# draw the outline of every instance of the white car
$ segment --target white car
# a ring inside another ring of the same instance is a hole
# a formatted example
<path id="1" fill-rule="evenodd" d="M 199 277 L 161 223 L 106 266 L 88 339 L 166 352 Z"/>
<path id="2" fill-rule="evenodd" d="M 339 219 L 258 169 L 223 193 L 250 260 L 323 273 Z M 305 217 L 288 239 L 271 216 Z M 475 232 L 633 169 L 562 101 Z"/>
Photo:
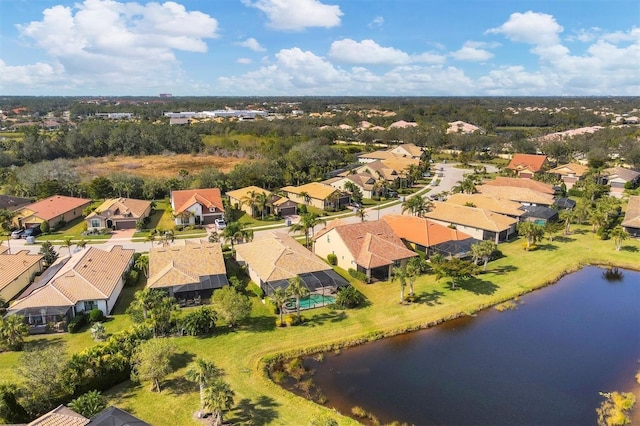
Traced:
<path id="1" fill-rule="evenodd" d="M 225 229 L 226 225 L 226 224 L 223 218 L 219 218 L 214 221 L 217 230 L 221 230 Z"/>

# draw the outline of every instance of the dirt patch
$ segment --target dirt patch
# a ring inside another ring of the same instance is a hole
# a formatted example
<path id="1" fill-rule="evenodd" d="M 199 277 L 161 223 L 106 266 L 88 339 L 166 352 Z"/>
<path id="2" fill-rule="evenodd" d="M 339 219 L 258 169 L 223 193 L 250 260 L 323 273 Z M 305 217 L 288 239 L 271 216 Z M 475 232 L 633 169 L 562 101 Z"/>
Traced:
<path id="1" fill-rule="evenodd" d="M 177 154 L 173 155 L 155 155 L 135 157 L 131 156 L 117 156 L 90 158 L 84 158 L 77 164 L 76 168 L 81 175 L 90 178 L 98 176 L 105 176 L 115 172 L 124 172 L 143 177 L 177 177 L 181 169 L 187 170 L 191 174 L 197 174 L 203 169 L 213 167 L 225 173 L 233 169 L 236 165 L 248 160 L 235 157 L 225 157 L 206 155 Z"/>

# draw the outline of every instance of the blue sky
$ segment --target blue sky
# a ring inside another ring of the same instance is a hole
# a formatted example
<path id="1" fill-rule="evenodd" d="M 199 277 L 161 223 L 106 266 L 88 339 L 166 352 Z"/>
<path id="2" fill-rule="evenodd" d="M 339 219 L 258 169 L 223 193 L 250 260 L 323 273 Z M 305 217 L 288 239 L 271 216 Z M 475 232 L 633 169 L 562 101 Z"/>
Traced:
<path id="1" fill-rule="evenodd" d="M 296 95 L 480 96 L 485 95 L 640 95 L 640 3 L 636 0 L 231 0 L 181 0 L 162 2 L 115 0 L 0 0 L 0 95 L 156 95 L 160 93 L 207 96 Z"/>

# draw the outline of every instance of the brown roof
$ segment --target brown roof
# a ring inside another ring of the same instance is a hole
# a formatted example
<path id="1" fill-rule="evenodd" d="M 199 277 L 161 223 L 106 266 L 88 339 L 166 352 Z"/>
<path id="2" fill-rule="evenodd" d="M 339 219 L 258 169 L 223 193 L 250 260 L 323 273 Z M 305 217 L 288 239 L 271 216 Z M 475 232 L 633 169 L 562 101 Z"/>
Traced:
<path id="1" fill-rule="evenodd" d="M 136 219 L 141 218 L 150 206 L 151 202 L 150 201 L 126 198 L 122 198 L 108 199 L 93 212 L 89 214 L 86 218 L 89 219 L 96 216 L 106 217 L 108 216 L 102 214 L 109 210 L 112 214 L 107 217 L 115 219 L 129 218 Z"/>
<path id="2" fill-rule="evenodd" d="M 464 205 L 470 202 L 475 207 L 510 216 L 518 217 L 522 216 L 525 212 L 522 208 L 522 204 L 518 202 L 505 199 L 500 199 L 481 194 L 468 194 L 459 193 L 451 195 L 447 198 L 447 202 L 460 205 Z"/>
<path id="3" fill-rule="evenodd" d="M 41 260 L 42 256 L 38 254 L 32 254 L 27 250 L 22 250 L 15 254 L 9 254 L 2 248 L 5 246 L 0 246 L 0 292 L 2 290 Z"/>
<path id="4" fill-rule="evenodd" d="M 149 252 L 149 278 L 146 287 L 153 288 L 163 288 L 196 283 L 200 282 L 200 277 L 215 275 L 226 275 L 226 269 L 220 243 L 208 243 L 177 245 L 153 248 Z"/>
<path id="5" fill-rule="evenodd" d="M 396 147 L 391 149 L 390 151 L 404 151 L 406 152 L 413 157 L 418 158 L 420 158 L 423 154 L 424 153 L 422 148 L 417 146 L 414 144 L 408 143 L 410 144 L 402 144 Z"/>
<path id="6" fill-rule="evenodd" d="M 34 212 L 33 215 L 47 221 L 75 209 L 83 208 L 92 201 L 89 199 L 71 197 L 59 195 L 55 195 L 39 201 L 26 206 L 19 210 L 28 210 Z"/>
<path id="7" fill-rule="evenodd" d="M 184 211 L 196 203 L 198 203 L 209 209 L 212 207 L 224 212 L 224 208 L 221 196 L 220 189 L 216 188 L 209 188 L 207 189 L 177 190 L 171 192 L 172 204 L 174 207 L 174 212 L 179 213 Z"/>
<path id="8" fill-rule="evenodd" d="M 20 208 L 32 203 L 32 199 L 11 196 L 5 195 L 0 195 L 0 210 L 5 209 L 10 211 L 14 211 Z"/>
<path id="9" fill-rule="evenodd" d="M 541 170 L 547 158 L 545 155 L 523 154 L 515 154 L 510 162 L 507 166 L 508 169 L 515 170 L 521 170 L 528 169 L 535 173 Z"/>
<path id="10" fill-rule="evenodd" d="M 627 208 L 624 219 L 621 224 L 621 225 L 625 227 L 636 228 L 640 228 L 640 196 L 630 196 Z"/>
<path id="11" fill-rule="evenodd" d="M 83 300 L 104 300 L 111 297 L 124 273 L 128 270 L 134 253 L 134 249 L 124 249 L 120 246 L 112 246 L 110 250 L 106 250 L 91 246 L 83 252 L 76 253 L 69 260 L 53 277 L 49 282 L 11 305 L 10 310 L 15 311 L 27 308 L 54 306 L 72 306 Z"/>
<path id="12" fill-rule="evenodd" d="M 574 175 L 577 177 L 582 177 L 587 172 L 589 168 L 581 164 L 575 163 L 568 163 L 566 164 L 557 166 L 553 169 L 549 170 L 549 173 L 563 175 Z"/>
<path id="13" fill-rule="evenodd" d="M 317 233 L 314 240 L 327 233 L 334 230 L 339 234 L 358 265 L 368 269 L 391 264 L 398 260 L 406 259 L 417 255 L 416 253 L 408 249 L 387 223 L 383 221 L 376 221 L 346 224 L 338 219 L 328 223 L 326 228 Z"/>
<path id="14" fill-rule="evenodd" d="M 393 158 L 402 157 L 397 154 L 393 153 L 389 151 L 372 151 L 374 152 L 364 153 L 360 155 L 359 154 L 359 158 L 365 158 L 381 160 L 391 158 Z"/>
<path id="15" fill-rule="evenodd" d="M 470 235 L 437 223 L 422 217 L 406 215 L 386 215 L 381 219 L 389 224 L 397 236 L 407 241 L 418 244 L 425 247 L 430 247 L 444 242 L 465 240 L 472 238 Z"/>
<path id="16" fill-rule="evenodd" d="M 254 270 L 264 282 L 286 279 L 305 273 L 330 270 L 331 267 L 308 250 L 290 236 L 282 233 L 270 232 L 249 243 L 237 245 L 236 249 L 237 255 Z"/>
<path id="17" fill-rule="evenodd" d="M 551 195 L 555 194 L 555 191 L 552 185 L 546 183 L 533 180 L 529 179 L 525 179 L 512 177 L 505 177 L 499 176 L 494 179 L 489 181 L 483 182 L 483 185 L 488 185 L 493 186 L 525 188 Z"/>
<path id="18" fill-rule="evenodd" d="M 322 200 L 326 200 L 332 194 L 337 191 L 335 187 L 318 182 L 313 182 L 298 186 L 289 186 L 282 188 L 282 191 L 299 195 L 304 192 L 306 192 L 310 198 Z"/>
<path id="19" fill-rule="evenodd" d="M 480 185 L 476 187 L 476 190 L 483 195 L 505 200 L 509 200 L 524 203 L 546 205 L 551 205 L 554 203 L 554 199 L 553 195 L 544 193 L 530 189 L 524 188 L 505 186 Z"/>
<path id="20" fill-rule="evenodd" d="M 519 221 L 506 216 L 478 208 L 468 207 L 450 203 L 434 202 L 434 208 L 425 214 L 426 217 L 432 219 L 450 223 L 457 224 L 494 232 L 500 232 L 508 229 Z"/>
<path id="21" fill-rule="evenodd" d="M 88 424 L 90 420 L 62 405 L 61 405 L 54 409 L 28 424 L 28 426 L 83 426 Z"/>
<path id="22" fill-rule="evenodd" d="M 255 186 L 251 186 L 242 188 L 235 190 L 226 192 L 227 196 L 236 200 L 242 201 L 246 197 L 248 197 L 251 192 L 262 193 L 268 196 L 271 195 L 271 192 L 265 189 Z"/>
<path id="23" fill-rule="evenodd" d="M 612 177 L 617 177 L 625 181 L 632 181 L 636 179 L 640 176 L 640 173 L 626 168 L 620 167 L 614 167 L 608 168 L 603 170 L 603 174 L 607 175 L 611 178 Z"/>

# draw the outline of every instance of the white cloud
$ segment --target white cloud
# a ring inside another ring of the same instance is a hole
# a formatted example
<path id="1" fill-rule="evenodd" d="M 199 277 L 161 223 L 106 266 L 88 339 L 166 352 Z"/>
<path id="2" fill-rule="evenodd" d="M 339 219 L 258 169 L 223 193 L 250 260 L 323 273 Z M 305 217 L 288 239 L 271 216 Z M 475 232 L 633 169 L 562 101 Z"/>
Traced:
<path id="1" fill-rule="evenodd" d="M 575 33 L 567 37 L 567 41 L 577 41 L 585 43 L 590 42 L 598 38 L 599 34 L 603 31 L 597 27 L 592 27 L 588 29 L 583 28 L 573 32 Z"/>
<path id="2" fill-rule="evenodd" d="M 317 27 L 330 28 L 340 25 L 342 13 L 339 6 L 324 4 L 318 0 L 242 0 L 242 3 L 250 7 L 256 8 L 265 13 L 268 19 L 267 25 L 271 28 L 279 30 L 292 31 L 300 31 L 310 27 Z"/>
<path id="3" fill-rule="evenodd" d="M 376 16 L 368 25 L 369 28 L 379 28 L 383 26 L 384 22 L 384 17 L 382 16 Z"/>
<path id="4" fill-rule="evenodd" d="M 122 3 L 111 0 L 86 0 L 82 3 L 76 3 L 73 8 L 58 5 L 44 10 L 42 20 L 16 26 L 22 38 L 29 39 L 38 47 L 44 49 L 60 69 L 58 75 L 68 85 L 103 88 L 107 84 L 125 84 L 130 87 L 137 84 L 147 88 L 151 84 L 164 85 L 182 75 L 173 51 L 207 52 L 206 39 L 217 37 L 218 23 L 213 17 L 197 11 L 187 11 L 184 6 L 174 2 L 140 4 L 136 3 Z"/>
<path id="5" fill-rule="evenodd" d="M 545 45 L 557 43 L 559 39 L 557 35 L 563 31 L 563 27 L 558 24 L 553 16 L 546 14 L 529 11 L 524 13 L 514 13 L 510 16 L 509 20 L 499 27 L 488 30 L 486 33 L 493 34 L 503 34 L 512 41 L 523 42 L 536 45 Z"/>
<path id="6" fill-rule="evenodd" d="M 334 41 L 331 45 L 328 54 L 331 59 L 339 62 L 352 64 L 389 65 L 396 65 L 414 63 L 442 63 L 445 59 L 442 55 L 427 53 L 412 55 L 398 49 L 391 47 L 385 47 L 381 46 L 373 40 L 366 39 L 359 42 L 351 39 L 342 39 L 344 40 Z"/>
<path id="7" fill-rule="evenodd" d="M 252 63 L 252 59 L 248 58 L 238 58 L 236 61 L 237 63 L 242 64 L 250 64 Z"/>
<path id="8" fill-rule="evenodd" d="M 468 61 L 483 62 L 494 57 L 494 54 L 487 50 L 480 48 L 488 45 L 487 43 L 470 41 L 464 43 L 463 47 L 456 51 L 449 53 L 453 58 L 462 61 Z"/>
<path id="9" fill-rule="evenodd" d="M 640 41 L 640 28 L 634 27 L 627 32 L 621 31 L 617 31 L 613 33 L 610 33 L 602 35 L 601 39 L 614 43 L 617 43 L 625 41 L 635 41 L 636 43 Z"/>
<path id="10" fill-rule="evenodd" d="M 40 87 L 50 82 L 54 82 L 58 80 L 62 73 L 61 67 L 43 63 L 38 63 L 30 65 L 14 66 L 7 65 L 4 61 L 0 60 L 0 87 L 9 87 L 13 85 L 38 86 Z"/>
<path id="11" fill-rule="evenodd" d="M 265 50 L 267 49 L 260 45 L 260 44 L 255 38 L 251 37 L 243 41 L 234 43 L 234 44 L 239 46 L 248 48 L 256 52 L 262 52 L 267 51 Z"/>

